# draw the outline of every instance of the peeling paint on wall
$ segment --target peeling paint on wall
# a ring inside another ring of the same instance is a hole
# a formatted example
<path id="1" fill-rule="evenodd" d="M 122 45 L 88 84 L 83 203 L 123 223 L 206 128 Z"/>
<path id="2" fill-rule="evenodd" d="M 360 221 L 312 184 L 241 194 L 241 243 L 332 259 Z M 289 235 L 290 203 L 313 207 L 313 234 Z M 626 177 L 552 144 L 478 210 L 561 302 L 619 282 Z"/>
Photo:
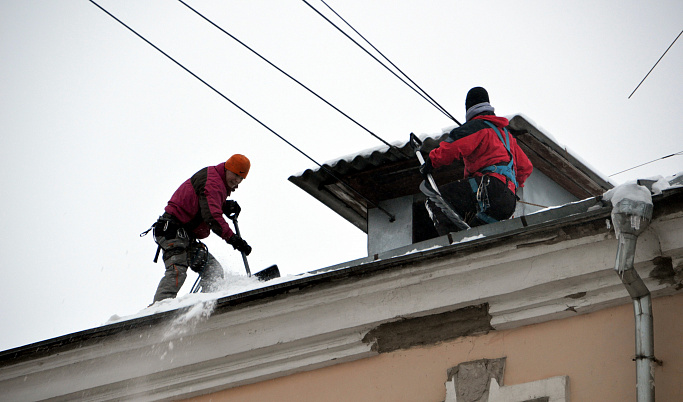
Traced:
<path id="1" fill-rule="evenodd" d="M 368 332 L 363 339 L 364 344 L 372 344 L 372 349 L 380 354 L 400 349 L 407 349 L 412 347 L 430 345 L 464 336 L 488 332 L 494 329 L 491 325 L 491 317 L 488 312 L 488 304 L 475 305 L 443 313 L 413 318 L 403 318 L 398 321 L 382 324 Z"/>
<path id="2" fill-rule="evenodd" d="M 488 399 L 489 381 L 493 377 L 502 384 L 505 367 L 506 357 L 496 359 L 484 359 L 462 363 L 448 370 L 447 375 L 448 381 L 453 383 L 456 402 L 471 402 L 484 401 Z"/>
<path id="3" fill-rule="evenodd" d="M 649 277 L 652 278 L 658 279 L 660 284 L 676 284 L 675 276 L 676 272 L 674 269 L 672 259 L 671 257 L 657 257 L 652 260 L 654 267 L 654 269 L 649 273 Z"/>

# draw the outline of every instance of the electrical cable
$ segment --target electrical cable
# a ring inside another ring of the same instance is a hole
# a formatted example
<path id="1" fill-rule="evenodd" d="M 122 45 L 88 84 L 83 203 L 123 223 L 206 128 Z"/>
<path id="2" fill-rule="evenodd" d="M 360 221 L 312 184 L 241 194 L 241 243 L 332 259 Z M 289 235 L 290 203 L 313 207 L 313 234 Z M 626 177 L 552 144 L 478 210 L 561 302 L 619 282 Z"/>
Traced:
<path id="1" fill-rule="evenodd" d="M 165 56 L 216 93 L 262 126 L 318 166 L 333 178 L 347 187 L 354 193 L 370 204 L 376 207 L 390 218 L 391 222 L 395 221 L 395 216 L 387 211 L 379 205 L 364 196 L 348 184 L 339 178 L 333 173 L 283 137 L 262 122 L 223 94 L 204 80 L 141 35 L 116 17 L 93 0 L 89 0 L 90 2 L 130 31 L 155 49 Z"/>
<path id="2" fill-rule="evenodd" d="M 401 153 L 400 149 L 392 145 L 361 124 L 357 121 L 332 104 L 295 78 L 271 62 L 249 46 L 233 35 L 231 34 L 182 0 L 177 0 L 182 4 L 206 21 L 237 42 L 274 68 L 286 76 L 306 90 L 328 105 L 361 128 L 374 137 L 392 149 Z"/>
<path id="3" fill-rule="evenodd" d="M 646 75 L 641 81 L 631 94 L 629 95 L 628 99 L 632 98 L 631 97 L 637 90 L 649 75 L 654 69 L 664 56 L 683 33 L 683 30 L 682 30 L 662 55 Z"/>
<path id="4" fill-rule="evenodd" d="M 323 0 L 320 1 L 326 6 L 341 20 L 371 47 L 409 81 L 421 92 L 427 97 L 429 98 L 430 102 L 440 110 L 451 119 L 459 125 L 461 125 L 450 113 L 437 102 L 425 91 L 406 74 L 378 49 L 339 14 L 330 6 Z"/>
<path id="5" fill-rule="evenodd" d="M 683 151 L 679 151 L 679 152 L 665 156 L 661 157 L 645 163 L 629 168 L 613 174 L 612 174 L 607 177 L 610 177 L 629 171 L 646 165 L 660 160 L 675 156 L 682 155 L 683 155 Z"/>
<path id="6" fill-rule="evenodd" d="M 415 88 L 409 84 L 402 78 L 378 59 L 371 53 L 330 20 L 325 16 L 318 10 L 305 0 L 301 0 L 308 6 L 345 36 L 359 47 L 366 53 L 386 69 L 420 96 L 446 116 L 454 121 L 458 124 L 461 124 L 442 108 L 431 101 L 423 94 Z"/>

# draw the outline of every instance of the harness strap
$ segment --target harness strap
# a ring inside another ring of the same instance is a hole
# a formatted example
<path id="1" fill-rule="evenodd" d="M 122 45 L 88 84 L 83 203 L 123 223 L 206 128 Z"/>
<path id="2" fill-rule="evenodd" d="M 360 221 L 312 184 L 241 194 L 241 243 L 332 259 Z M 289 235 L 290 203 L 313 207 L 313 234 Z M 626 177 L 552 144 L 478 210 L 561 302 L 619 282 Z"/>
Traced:
<path id="1" fill-rule="evenodd" d="M 476 217 L 482 221 L 486 223 L 494 223 L 499 221 L 485 213 L 489 206 L 486 203 L 485 198 L 487 198 L 487 194 L 483 194 L 487 191 L 486 188 L 487 184 L 484 184 L 484 178 L 483 176 L 479 184 L 477 184 L 476 180 L 472 177 L 468 179 L 472 190 L 476 194 L 477 204 L 477 212 Z"/>
<path id="2" fill-rule="evenodd" d="M 479 171 L 483 173 L 492 172 L 500 174 L 509 179 L 515 186 L 516 189 L 518 185 L 514 168 L 514 158 L 511 151 L 508 131 L 504 126 L 505 140 L 499 130 L 495 125 L 488 121 L 484 120 L 484 122 L 492 128 L 496 133 L 499 139 L 504 145 L 507 152 L 510 157 L 510 161 L 504 165 L 493 165 L 482 168 Z"/>
<path id="3" fill-rule="evenodd" d="M 146 236 L 150 231 L 155 230 L 155 235 L 157 226 L 162 222 L 164 223 L 161 229 L 162 232 L 166 232 L 168 230 L 169 224 L 173 224 L 177 226 L 185 232 L 186 232 L 183 227 L 177 219 L 172 215 L 168 213 L 164 212 L 164 214 L 158 218 L 158 220 L 148 229 L 140 234 L 140 238 Z M 157 264 L 159 255 L 162 249 L 160 245 L 157 242 L 158 246 L 153 261 Z M 156 237 L 155 240 L 156 243 Z"/>
<path id="4" fill-rule="evenodd" d="M 144 237 L 145 236 L 151 231 L 154 229 L 158 221 L 163 220 L 162 219 L 160 216 L 159 220 L 153 224 L 152 225 L 150 228 L 140 234 L 140 237 Z M 154 263 L 157 263 L 159 255 L 161 250 L 161 246 L 159 245 L 158 245 L 155 256 L 153 260 Z"/>
<path id="5" fill-rule="evenodd" d="M 509 132 L 505 127 L 503 128 L 505 135 L 504 139 L 499 129 L 491 122 L 484 120 L 487 125 L 495 131 L 499 139 L 503 144 L 510 158 L 509 162 L 496 165 L 486 166 L 478 171 L 484 174 L 487 173 L 497 173 L 503 175 L 517 187 L 518 185 L 514 168 L 514 158 L 510 147 Z M 488 205 L 487 183 L 485 181 L 489 177 L 484 175 L 478 184 L 473 176 L 468 179 L 473 193 L 476 195 L 477 205 L 477 212 L 476 217 L 480 220 L 486 223 L 494 223 L 499 221 L 486 213 L 490 205 Z"/>

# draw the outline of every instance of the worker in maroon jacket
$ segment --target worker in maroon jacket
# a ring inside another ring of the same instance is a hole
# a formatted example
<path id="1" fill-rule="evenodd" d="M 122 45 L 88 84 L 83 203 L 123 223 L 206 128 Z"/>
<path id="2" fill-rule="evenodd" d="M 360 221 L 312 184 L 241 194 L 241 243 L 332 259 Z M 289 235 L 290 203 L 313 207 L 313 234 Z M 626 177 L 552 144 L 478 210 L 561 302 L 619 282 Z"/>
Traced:
<path id="1" fill-rule="evenodd" d="M 431 151 L 420 170 L 424 177 L 433 170 L 451 164 L 457 159 L 464 162 L 464 179 L 459 181 L 440 186 L 439 191 L 460 217 L 471 226 L 475 226 L 507 219 L 514 213 L 516 205 L 516 189 L 521 188 L 533 169 L 532 164 L 507 129 L 508 119 L 496 116 L 490 103 L 487 91 L 481 87 L 474 87 L 468 93 L 466 99 L 466 123 L 452 130 L 446 140 L 440 143 L 438 148 Z M 421 184 L 420 188 L 427 196 L 426 206 L 440 236 L 458 230 L 438 206 L 435 200 L 435 193 L 427 180 Z"/>
<path id="2" fill-rule="evenodd" d="M 217 281 L 223 278 L 223 269 L 216 259 L 209 253 L 205 245 L 197 240 L 208 237 L 211 230 L 237 250 L 247 255 L 251 252 L 251 247 L 239 236 L 234 233 L 223 216 L 226 199 L 247 176 L 250 168 L 250 162 L 244 155 L 236 154 L 223 163 L 201 169 L 177 189 L 165 208 L 165 212 L 154 225 L 155 240 L 163 252 L 163 259 L 165 266 L 165 273 L 159 284 L 153 302 L 169 298 L 175 298 L 185 280 L 188 267 L 198 272 L 201 278 L 200 285 L 203 291 L 213 291 Z M 228 205 L 239 208 L 235 201 L 228 201 Z"/>

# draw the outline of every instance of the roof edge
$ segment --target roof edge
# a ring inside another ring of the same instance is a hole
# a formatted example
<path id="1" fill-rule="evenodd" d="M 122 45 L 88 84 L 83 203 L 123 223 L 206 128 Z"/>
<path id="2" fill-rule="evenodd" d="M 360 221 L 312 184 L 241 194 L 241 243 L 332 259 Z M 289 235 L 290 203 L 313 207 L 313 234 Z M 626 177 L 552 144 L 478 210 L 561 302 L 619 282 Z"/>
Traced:
<path id="1" fill-rule="evenodd" d="M 534 123 L 527 117 L 521 114 L 516 114 L 510 120 L 509 127 L 516 131 L 523 131 L 527 132 L 544 145 L 548 147 L 558 154 L 561 155 L 571 164 L 601 187 L 607 190 L 613 188 L 614 184 L 600 174 L 593 168 L 587 165 L 586 163 L 576 156 L 566 147 L 561 146 L 557 141 L 546 134 Z"/>

